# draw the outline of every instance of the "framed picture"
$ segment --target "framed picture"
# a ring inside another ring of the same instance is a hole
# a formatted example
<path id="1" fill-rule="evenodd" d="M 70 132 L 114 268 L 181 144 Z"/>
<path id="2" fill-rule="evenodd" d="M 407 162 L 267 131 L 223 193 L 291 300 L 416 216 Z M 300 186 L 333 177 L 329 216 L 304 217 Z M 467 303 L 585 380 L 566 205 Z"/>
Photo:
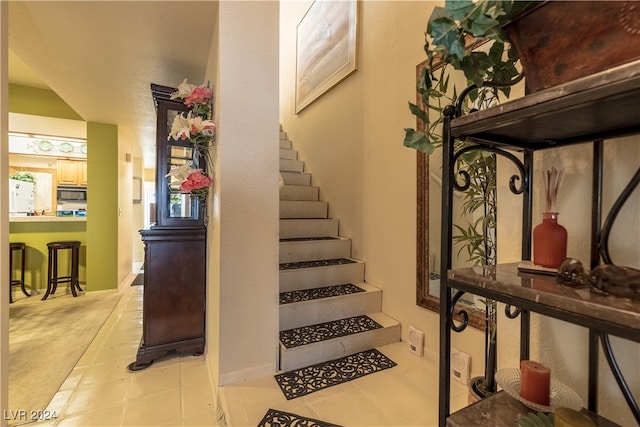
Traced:
<path id="1" fill-rule="evenodd" d="M 357 11 L 358 5 L 356 0 L 341 1 L 321 0 L 315 0 L 300 22 L 297 27 L 296 54 L 296 113 L 298 113 L 321 95 L 352 73 L 357 69 L 356 59 L 357 29 Z"/>

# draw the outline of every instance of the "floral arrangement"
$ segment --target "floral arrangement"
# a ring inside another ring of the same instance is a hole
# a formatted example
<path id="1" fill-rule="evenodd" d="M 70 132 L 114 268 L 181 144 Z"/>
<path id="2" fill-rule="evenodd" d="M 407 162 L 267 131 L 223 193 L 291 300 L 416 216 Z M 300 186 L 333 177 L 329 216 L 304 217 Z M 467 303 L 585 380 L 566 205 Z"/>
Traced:
<path id="1" fill-rule="evenodd" d="M 211 103 L 213 93 L 210 88 L 203 86 L 196 86 L 188 83 L 186 78 L 178 87 L 176 92 L 171 95 L 171 99 L 182 99 L 185 105 L 189 106 L 191 111 L 186 115 L 180 114 L 175 117 L 168 139 L 188 140 L 194 145 L 194 149 L 204 157 L 208 170 L 212 171 L 212 163 L 210 159 L 210 149 L 215 139 L 215 124 L 211 119 L 212 108 Z M 192 168 L 192 164 L 186 164 L 172 167 L 167 176 L 172 178 L 172 182 L 179 181 L 181 193 L 193 194 L 205 201 L 212 182 L 211 178 L 201 169 Z"/>

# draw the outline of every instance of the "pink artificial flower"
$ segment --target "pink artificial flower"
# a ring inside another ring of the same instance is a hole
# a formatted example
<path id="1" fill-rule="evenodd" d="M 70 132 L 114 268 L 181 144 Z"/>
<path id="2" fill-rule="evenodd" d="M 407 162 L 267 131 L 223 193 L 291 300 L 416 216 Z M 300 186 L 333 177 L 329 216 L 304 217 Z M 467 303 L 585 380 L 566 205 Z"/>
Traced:
<path id="1" fill-rule="evenodd" d="M 188 175 L 186 179 L 181 183 L 180 187 L 180 191 L 184 193 L 188 193 L 192 191 L 208 187 L 212 184 L 211 178 L 198 169 Z"/>
<path id="2" fill-rule="evenodd" d="M 184 102 L 186 105 L 201 104 L 205 104 L 211 99 L 212 95 L 212 90 L 206 87 L 201 86 L 195 87 L 189 95 L 185 97 Z"/>

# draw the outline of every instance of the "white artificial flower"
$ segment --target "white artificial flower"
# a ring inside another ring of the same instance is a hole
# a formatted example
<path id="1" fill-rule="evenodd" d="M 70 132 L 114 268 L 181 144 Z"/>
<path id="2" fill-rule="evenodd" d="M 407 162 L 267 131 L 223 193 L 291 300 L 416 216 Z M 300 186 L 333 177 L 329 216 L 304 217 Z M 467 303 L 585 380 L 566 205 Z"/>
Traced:
<path id="1" fill-rule="evenodd" d="M 171 131 L 168 138 L 179 139 L 184 140 L 190 138 L 190 129 L 191 125 L 190 121 L 188 117 L 184 117 L 182 114 L 178 114 L 173 121 Z"/>
<path id="2" fill-rule="evenodd" d="M 177 91 L 171 94 L 170 98 L 173 99 L 180 98 L 184 98 L 189 95 L 190 95 L 193 90 L 196 86 L 188 83 L 186 77 L 181 84 L 177 86 Z"/>
<path id="3" fill-rule="evenodd" d="M 191 164 L 184 164 L 177 166 L 176 165 L 172 166 L 169 172 L 166 176 L 173 178 L 172 181 L 178 181 L 183 182 L 190 174 L 196 170 L 191 168 Z"/>

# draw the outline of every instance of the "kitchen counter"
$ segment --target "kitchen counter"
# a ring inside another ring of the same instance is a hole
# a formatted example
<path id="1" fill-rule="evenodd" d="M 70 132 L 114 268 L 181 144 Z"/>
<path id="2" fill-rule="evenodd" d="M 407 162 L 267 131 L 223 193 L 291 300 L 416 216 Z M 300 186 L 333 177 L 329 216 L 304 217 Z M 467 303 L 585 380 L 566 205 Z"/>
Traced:
<path id="1" fill-rule="evenodd" d="M 11 242 L 23 242 L 26 246 L 26 261 L 25 282 L 30 290 L 38 289 L 42 294 L 47 287 L 48 261 L 48 250 L 47 243 L 55 241 L 77 240 L 81 242 L 79 270 L 79 277 L 83 290 L 86 283 L 87 228 L 88 224 L 87 217 L 74 216 L 62 217 L 50 215 L 52 216 L 9 216 L 9 238 Z M 66 263 L 69 256 L 65 253 L 59 263 L 63 272 L 67 270 Z"/>
<path id="2" fill-rule="evenodd" d="M 54 216 L 9 216 L 9 223 L 18 222 L 56 222 L 86 222 L 87 218 L 86 216 L 68 216 L 64 217 Z"/>

